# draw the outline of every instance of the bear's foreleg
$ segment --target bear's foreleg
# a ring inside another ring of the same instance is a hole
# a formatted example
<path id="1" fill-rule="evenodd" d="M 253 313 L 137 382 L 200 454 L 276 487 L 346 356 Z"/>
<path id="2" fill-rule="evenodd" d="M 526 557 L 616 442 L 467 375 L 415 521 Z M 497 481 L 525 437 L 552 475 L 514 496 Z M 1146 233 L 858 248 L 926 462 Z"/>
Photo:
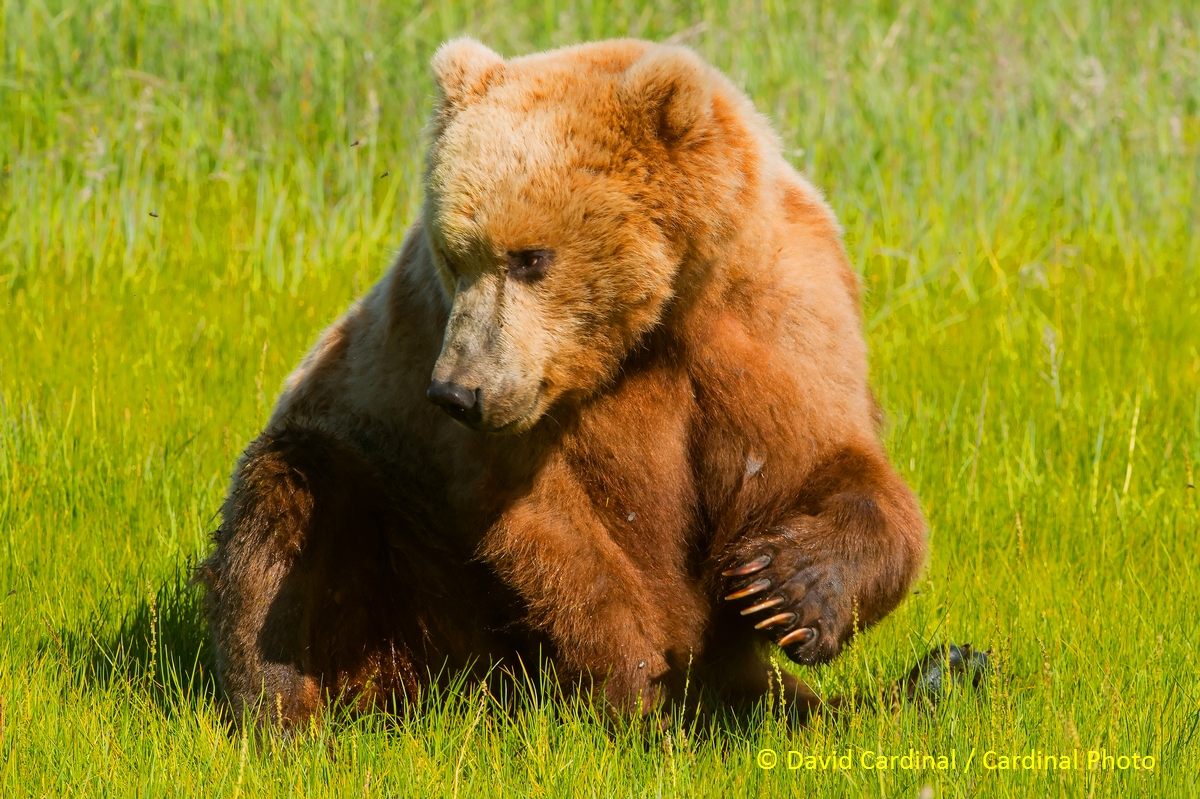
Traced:
<path id="1" fill-rule="evenodd" d="M 748 531 L 732 545 L 724 562 L 724 599 L 735 605 L 746 622 L 774 640 L 792 660 L 803 665 L 828 662 L 854 633 L 878 621 L 901 601 L 925 557 L 925 527 L 916 499 L 876 448 L 845 448 L 814 471 L 800 497 L 782 506 L 792 508 L 763 528 Z"/>
<path id="2" fill-rule="evenodd" d="M 596 689 L 603 685 L 603 696 L 609 705 L 625 711 L 647 713 L 661 704 L 681 697 L 692 650 L 700 646 L 704 620 L 699 594 L 693 594 L 684 579 L 664 568 L 643 568 L 617 543 L 592 508 L 588 495 L 563 465 L 553 463 L 543 470 L 527 495 L 511 505 L 489 532 L 480 551 L 483 557 L 524 602 L 528 623 L 549 639 L 559 676 L 568 680 L 582 679 Z"/>

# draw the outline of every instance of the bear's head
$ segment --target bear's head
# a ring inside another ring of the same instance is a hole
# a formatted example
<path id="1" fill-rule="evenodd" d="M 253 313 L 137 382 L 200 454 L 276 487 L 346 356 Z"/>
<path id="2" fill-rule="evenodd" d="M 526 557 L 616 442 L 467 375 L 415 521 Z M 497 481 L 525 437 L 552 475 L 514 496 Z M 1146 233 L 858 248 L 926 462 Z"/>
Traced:
<path id="1" fill-rule="evenodd" d="M 661 320 L 675 295 L 682 261 L 680 189 L 685 151 L 701 149 L 713 120 L 712 71 L 690 50 L 630 40 L 592 44 L 507 61 L 475 40 L 461 39 L 444 44 L 432 61 L 439 92 L 427 165 L 424 227 L 449 314 L 428 395 L 458 420 L 486 433 L 521 433 L 531 428 L 553 403 L 587 398 L 611 381 L 630 352 Z"/>

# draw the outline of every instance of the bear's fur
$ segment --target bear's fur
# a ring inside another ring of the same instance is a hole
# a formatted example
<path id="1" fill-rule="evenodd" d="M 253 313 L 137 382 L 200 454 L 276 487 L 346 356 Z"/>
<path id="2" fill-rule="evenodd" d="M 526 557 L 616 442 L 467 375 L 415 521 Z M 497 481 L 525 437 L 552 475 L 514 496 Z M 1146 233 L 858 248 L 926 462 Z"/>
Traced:
<path id="1" fill-rule="evenodd" d="M 860 319 L 858 282 L 843 250 L 839 225 L 818 192 L 784 160 L 777 138 L 741 92 L 688 49 L 627 40 L 589 44 L 507 61 L 469 38 L 444 44 L 432 61 L 440 97 L 432 120 L 423 213 L 409 230 L 395 266 L 327 331 L 287 381 L 268 424 L 238 463 L 211 556 L 200 567 L 221 682 L 236 707 L 288 726 L 332 700 L 364 706 L 412 697 L 436 673 L 549 657 L 559 677 L 601 685 L 610 705 L 636 711 L 678 698 L 688 675 L 731 698 L 755 698 L 769 689 L 762 645 L 775 641 L 798 663 L 828 662 L 853 633 L 876 622 L 899 603 L 925 556 L 925 527 L 915 498 L 887 462 L 879 440 Z M 790 683 L 797 699 L 817 702 L 799 683 Z"/>

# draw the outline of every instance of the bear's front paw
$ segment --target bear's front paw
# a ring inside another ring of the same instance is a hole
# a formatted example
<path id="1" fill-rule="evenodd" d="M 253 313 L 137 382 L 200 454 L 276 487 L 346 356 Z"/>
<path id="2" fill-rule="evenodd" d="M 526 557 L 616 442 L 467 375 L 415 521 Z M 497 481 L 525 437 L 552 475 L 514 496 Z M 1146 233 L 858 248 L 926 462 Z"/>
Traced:
<path id="1" fill-rule="evenodd" d="M 837 655 L 843 642 L 852 632 L 854 623 L 853 595 L 846 581 L 853 564 L 812 558 L 781 536 L 779 540 L 758 541 L 753 551 L 741 553 L 735 560 L 736 565 L 721 574 L 731 579 L 725 600 L 743 605 L 739 613 L 774 640 L 794 663 L 809 665 L 827 662 Z"/>

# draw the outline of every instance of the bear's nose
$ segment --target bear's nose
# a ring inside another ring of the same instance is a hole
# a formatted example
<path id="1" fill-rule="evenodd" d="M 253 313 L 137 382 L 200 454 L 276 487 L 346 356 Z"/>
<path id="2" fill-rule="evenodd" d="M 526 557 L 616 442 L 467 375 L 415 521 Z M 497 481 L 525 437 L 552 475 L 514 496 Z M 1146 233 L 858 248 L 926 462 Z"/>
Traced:
<path id="1" fill-rule="evenodd" d="M 478 422 L 481 417 L 481 409 L 477 390 L 473 391 L 455 382 L 432 379 L 427 392 L 427 398 L 433 403 L 442 407 L 453 417 L 460 420 L 470 422 Z"/>

